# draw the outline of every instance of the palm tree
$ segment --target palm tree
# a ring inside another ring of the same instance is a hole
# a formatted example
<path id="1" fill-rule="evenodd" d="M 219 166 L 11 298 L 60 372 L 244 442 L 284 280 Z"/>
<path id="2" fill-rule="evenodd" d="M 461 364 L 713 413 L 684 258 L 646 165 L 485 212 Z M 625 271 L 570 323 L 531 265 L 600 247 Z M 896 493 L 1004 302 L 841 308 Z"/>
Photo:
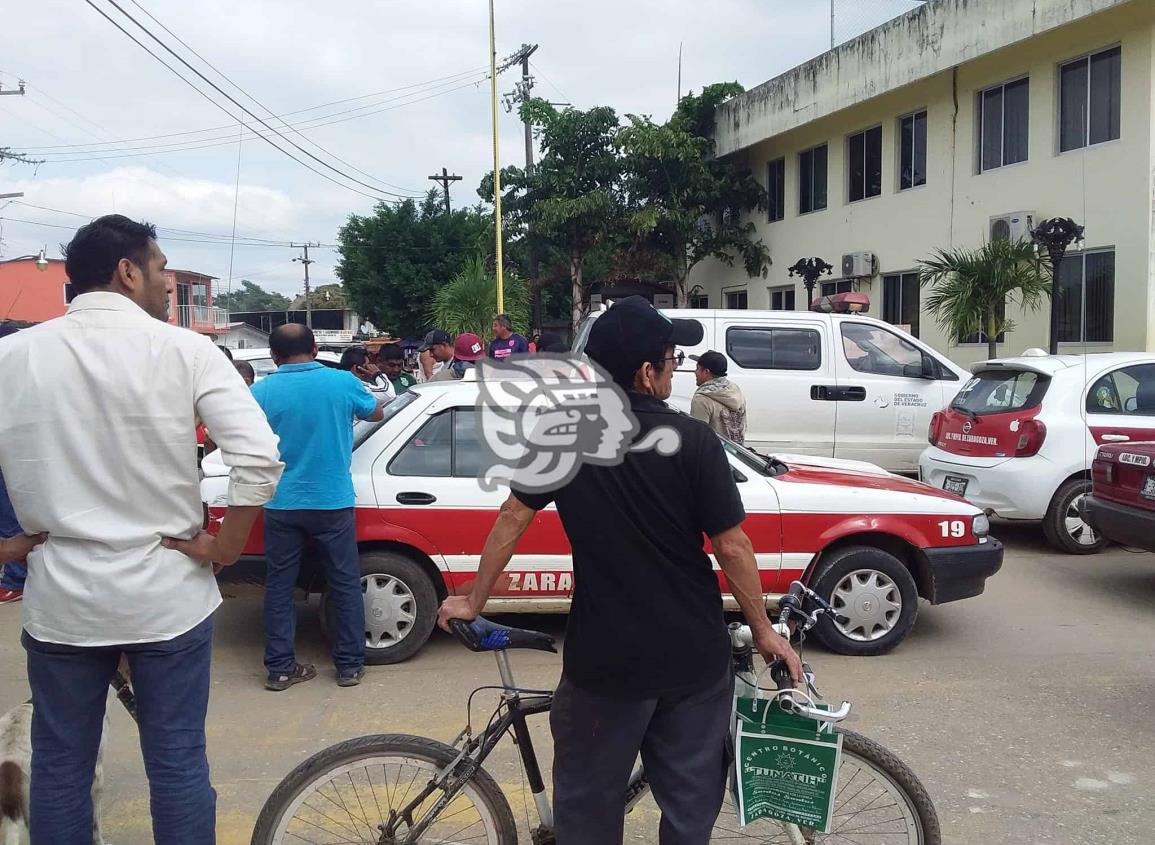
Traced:
<path id="1" fill-rule="evenodd" d="M 493 319 L 496 315 L 496 277 L 487 268 L 483 258 L 476 256 L 466 260 L 457 276 L 437 290 L 429 307 L 428 316 L 433 325 L 453 335 L 471 331 L 484 339 L 490 337 Z M 515 330 L 523 333 L 527 330 L 529 313 L 529 291 L 524 279 L 507 272 L 504 277 L 503 295 L 505 312 L 511 319 Z"/>
<path id="2" fill-rule="evenodd" d="M 1029 241 L 1001 239 L 989 242 L 976 250 L 959 249 L 937 250 L 931 258 L 919 262 L 920 284 L 933 287 L 925 306 L 955 343 L 977 332 L 986 334 L 989 358 L 997 358 L 997 344 L 1000 334 L 1014 330 L 1015 324 L 1006 317 L 1007 305 L 1017 301 L 1025 310 L 1038 311 L 1050 296 L 1051 284 L 1050 274 Z"/>

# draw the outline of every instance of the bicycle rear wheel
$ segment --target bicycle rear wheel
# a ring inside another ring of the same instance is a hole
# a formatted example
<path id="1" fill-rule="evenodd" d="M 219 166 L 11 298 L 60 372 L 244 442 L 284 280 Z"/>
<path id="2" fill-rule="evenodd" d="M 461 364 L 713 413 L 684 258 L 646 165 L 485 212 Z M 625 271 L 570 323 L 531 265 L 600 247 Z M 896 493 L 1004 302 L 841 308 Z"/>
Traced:
<path id="1" fill-rule="evenodd" d="M 259 815 L 251 841 L 253 845 L 390 845 L 410 842 L 411 827 L 422 819 L 446 793 L 437 788 L 414 807 L 408 821 L 397 822 L 393 837 L 384 835 L 388 824 L 420 795 L 436 773 L 451 764 L 459 752 L 448 745 L 429 739 L 404 735 L 372 735 L 343 742 L 322 751 L 297 766 L 273 791 Z M 488 773 L 480 768 L 415 841 L 424 845 L 516 845 L 516 824 L 505 796 Z"/>
<path id="2" fill-rule="evenodd" d="M 842 758 L 838 775 L 838 789 L 830 834 L 802 828 L 805 842 L 826 845 L 859 845 L 865 841 L 873 845 L 941 845 L 941 835 L 939 822 L 930 797 L 916 775 L 899 758 L 877 743 L 852 731 L 839 731 L 843 735 Z M 728 795 L 711 837 L 711 842 L 727 842 L 742 845 L 789 845 L 791 840 L 779 822 L 761 819 L 741 829 L 731 799 Z"/>

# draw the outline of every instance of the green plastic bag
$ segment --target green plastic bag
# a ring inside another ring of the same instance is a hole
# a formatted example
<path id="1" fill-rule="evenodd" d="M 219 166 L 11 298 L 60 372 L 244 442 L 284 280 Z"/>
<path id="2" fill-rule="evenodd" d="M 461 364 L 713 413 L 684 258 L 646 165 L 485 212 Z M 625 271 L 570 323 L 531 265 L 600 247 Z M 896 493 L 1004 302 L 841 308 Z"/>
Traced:
<path id="1" fill-rule="evenodd" d="M 842 736 L 829 724 L 783 711 L 776 698 L 756 698 L 736 697 L 734 727 L 735 767 L 734 787 L 740 825 L 744 826 L 760 818 L 771 818 L 824 832 L 830 831 L 837 788 L 837 778 L 841 755 Z"/>

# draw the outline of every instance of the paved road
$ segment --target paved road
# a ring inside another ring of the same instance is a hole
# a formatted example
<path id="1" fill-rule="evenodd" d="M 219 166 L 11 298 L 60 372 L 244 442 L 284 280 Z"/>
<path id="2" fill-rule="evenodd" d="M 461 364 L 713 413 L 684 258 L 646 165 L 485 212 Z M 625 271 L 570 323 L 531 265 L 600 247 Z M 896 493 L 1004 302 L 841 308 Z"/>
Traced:
<path id="1" fill-rule="evenodd" d="M 948 843 L 1149 843 L 1155 826 L 1155 648 L 1155 556 L 1115 550 L 1090 559 L 1054 555 L 1042 548 L 1033 531 L 1002 528 L 1010 550 L 1004 568 L 980 598 L 937 608 L 923 606 L 914 633 L 894 655 L 871 659 L 846 659 L 814 649 L 810 655 L 828 698 L 850 698 L 857 708 L 849 726 L 883 742 L 913 766 L 933 794 Z M 232 596 L 219 613 L 209 746 L 219 797 L 219 841 L 225 845 L 247 843 L 255 814 L 280 777 L 306 756 L 336 741 L 363 733 L 404 732 L 451 740 L 463 722 L 465 696 L 473 687 L 497 680 L 490 657 L 470 654 L 439 633 L 414 661 L 372 670 L 361 688 L 338 689 L 325 669 L 317 681 L 278 695 L 261 689 L 260 597 L 252 593 Z M 106 817 L 107 836 L 117 845 L 144 845 L 148 838 L 146 787 L 131 722 L 115 709 L 107 771 L 111 785 Z M 0 708 L 7 709 L 28 695 L 15 606 L 0 608 Z M 532 686 L 555 683 L 559 662 L 545 653 L 517 653 L 518 679 Z M 299 635 L 303 658 L 324 665 L 315 603 L 303 611 Z M 519 769 L 507 749 L 494 763 L 494 775 L 513 797 L 515 815 L 524 820 Z M 650 804 L 631 816 L 627 842 L 656 843 L 655 809 Z M 561 634 L 560 618 L 523 616 L 518 623 Z M 542 724 L 536 734 L 539 750 L 549 758 L 548 734 Z"/>

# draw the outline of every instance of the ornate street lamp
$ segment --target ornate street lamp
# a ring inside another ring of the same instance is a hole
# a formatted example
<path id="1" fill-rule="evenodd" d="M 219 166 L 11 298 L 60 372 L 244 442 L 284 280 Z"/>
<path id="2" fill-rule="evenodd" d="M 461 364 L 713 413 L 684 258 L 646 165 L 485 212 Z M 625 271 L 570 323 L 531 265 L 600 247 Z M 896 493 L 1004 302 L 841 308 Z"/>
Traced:
<path id="1" fill-rule="evenodd" d="M 813 290 L 817 280 L 824 273 L 829 275 L 833 269 L 832 265 L 817 256 L 805 259 L 800 259 L 788 269 L 790 278 L 796 275 L 801 276 L 807 292 L 807 309 L 814 300 Z"/>
<path id="2" fill-rule="evenodd" d="M 1057 217 L 1045 220 L 1031 230 L 1031 237 L 1037 248 L 1046 251 L 1050 259 L 1052 274 L 1049 351 L 1052 356 L 1058 354 L 1059 336 L 1059 311 L 1058 307 L 1059 289 L 1059 274 L 1062 261 L 1069 246 L 1074 242 L 1082 240 L 1084 227 L 1075 223 L 1071 218 L 1061 218 Z"/>

